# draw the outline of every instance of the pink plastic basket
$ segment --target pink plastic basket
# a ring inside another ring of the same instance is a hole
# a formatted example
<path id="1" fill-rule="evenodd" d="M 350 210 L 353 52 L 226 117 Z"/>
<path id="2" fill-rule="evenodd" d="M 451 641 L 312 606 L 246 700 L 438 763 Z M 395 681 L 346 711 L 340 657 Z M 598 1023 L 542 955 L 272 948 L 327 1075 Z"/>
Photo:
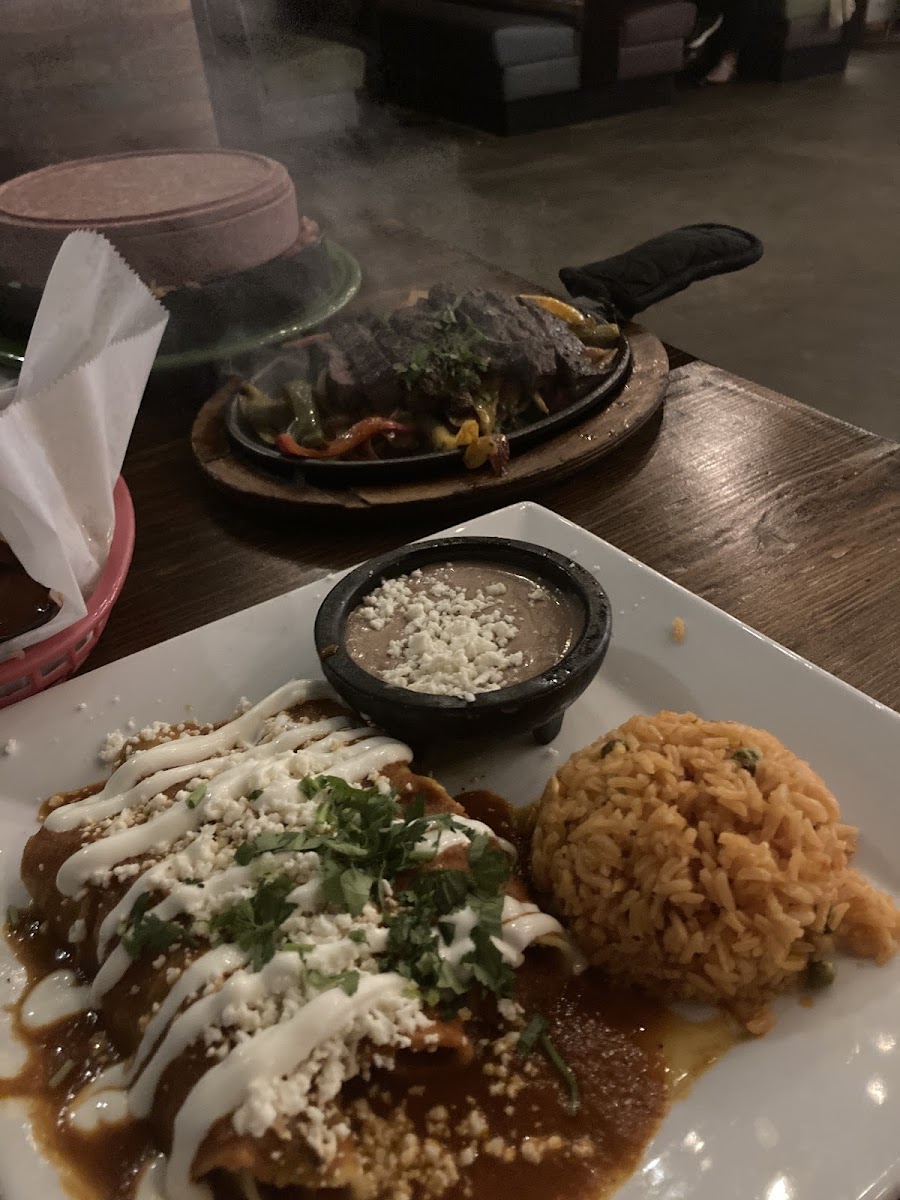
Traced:
<path id="1" fill-rule="evenodd" d="M 35 694 L 71 676 L 85 661 L 104 629 L 113 606 L 120 593 L 130 566 L 135 541 L 135 525 L 132 499 L 124 481 L 120 476 L 114 488 L 115 529 L 107 561 L 88 603 L 86 616 L 68 628 L 46 640 L 27 648 L 22 655 L 0 663 L 0 709 Z"/>

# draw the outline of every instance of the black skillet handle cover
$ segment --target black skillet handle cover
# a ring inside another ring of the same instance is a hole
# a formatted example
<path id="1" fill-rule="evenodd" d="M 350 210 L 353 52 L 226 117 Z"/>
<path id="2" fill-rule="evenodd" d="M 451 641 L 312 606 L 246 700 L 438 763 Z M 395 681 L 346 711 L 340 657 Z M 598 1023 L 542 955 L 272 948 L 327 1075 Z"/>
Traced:
<path id="1" fill-rule="evenodd" d="M 750 233 L 728 225 L 705 223 L 682 227 L 649 240 L 621 254 L 598 262 L 560 270 L 559 277 L 573 298 L 587 297 L 607 308 L 611 306 L 620 317 L 629 318 L 662 300 L 680 292 L 696 281 L 741 269 L 759 261 L 763 252 L 763 244 Z"/>

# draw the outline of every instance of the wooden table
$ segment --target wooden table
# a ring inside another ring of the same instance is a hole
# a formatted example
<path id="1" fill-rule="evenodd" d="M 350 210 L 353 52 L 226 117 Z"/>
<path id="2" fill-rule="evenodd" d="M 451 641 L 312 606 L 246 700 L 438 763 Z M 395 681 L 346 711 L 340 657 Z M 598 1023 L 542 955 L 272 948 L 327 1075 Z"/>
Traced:
<path id="1" fill-rule="evenodd" d="M 592 471 L 536 494 L 534 499 L 620 547 L 693 591 L 888 705 L 900 709 L 900 447 L 716 368 L 675 355 L 664 412 L 631 442 Z M 435 531 L 451 522 L 436 516 L 377 524 L 355 515 L 350 523 L 278 522 L 241 509 L 206 486 L 191 458 L 188 436 L 194 413 L 205 395 L 145 400 L 123 470 L 136 504 L 137 541 L 131 573 L 89 667 L 96 666 L 309 582 L 318 576 Z M 368 284 L 362 301 L 389 302 L 440 279 L 467 286 L 523 287 L 524 282 L 446 245 L 394 226 L 362 233 L 347 242 L 360 258 Z"/>

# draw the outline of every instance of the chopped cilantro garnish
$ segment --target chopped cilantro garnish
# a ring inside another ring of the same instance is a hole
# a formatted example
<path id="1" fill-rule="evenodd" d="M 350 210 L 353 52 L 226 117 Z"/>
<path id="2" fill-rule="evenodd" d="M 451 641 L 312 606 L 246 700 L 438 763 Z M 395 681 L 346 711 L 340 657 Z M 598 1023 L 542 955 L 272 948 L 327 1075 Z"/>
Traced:
<path id="1" fill-rule="evenodd" d="M 568 1105 L 569 1111 L 574 1114 L 580 1106 L 580 1093 L 577 1079 L 569 1066 L 559 1053 L 548 1034 L 548 1023 L 541 1014 L 536 1013 L 529 1018 L 519 1037 L 517 1044 L 517 1052 L 523 1057 L 527 1057 L 540 1044 L 547 1057 L 560 1074 L 569 1092 Z"/>
<path id="2" fill-rule="evenodd" d="M 569 1066 L 561 1056 L 548 1035 L 544 1033 L 541 1037 L 541 1044 L 547 1056 L 559 1072 L 569 1091 L 569 1098 L 568 1105 L 569 1111 L 573 1114 L 577 1112 L 580 1106 L 580 1092 L 576 1077 Z"/>
<path id="3" fill-rule="evenodd" d="M 149 911 L 152 901 L 150 894 L 144 891 L 137 899 L 128 917 L 121 935 L 121 944 L 129 955 L 133 958 L 164 952 L 176 944 L 196 945 L 196 939 L 187 927 L 176 921 L 164 920 Z"/>
<path id="4" fill-rule="evenodd" d="M 541 1014 L 535 1013 L 530 1017 L 522 1031 L 517 1042 L 517 1053 L 523 1057 L 527 1057 L 535 1047 L 547 1029 L 547 1021 Z"/>
<path id="5" fill-rule="evenodd" d="M 348 939 L 357 944 L 367 944 L 368 940 L 368 935 L 366 930 L 357 928 L 349 931 L 347 935 Z"/>
<path id="6" fill-rule="evenodd" d="M 480 388 L 490 364 L 484 349 L 485 337 L 466 317 L 457 311 L 455 304 L 447 304 L 436 312 L 431 319 L 431 330 L 427 339 L 423 341 L 405 361 L 393 363 L 393 370 L 410 391 L 420 391 L 428 395 L 440 397 L 475 393 Z"/>
<path id="7" fill-rule="evenodd" d="M 396 971 L 417 983 L 427 1004 L 453 1011 L 473 980 L 499 997 L 508 997 L 513 991 L 514 973 L 495 943 L 501 934 L 505 885 L 512 870 L 510 859 L 484 833 L 473 837 L 469 850 L 470 871 L 448 869 L 420 872 L 409 881 L 407 888 L 396 897 L 399 911 L 385 920 L 389 931 L 383 969 Z M 441 955 L 441 941 L 449 945 L 454 931 L 449 918 L 468 906 L 477 918 L 470 935 L 474 947 L 454 965 Z"/>
<path id="8" fill-rule="evenodd" d="M 306 834 L 287 831 L 285 832 L 266 832 L 260 835 L 252 841 L 244 843 L 238 847 L 235 853 L 234 860 L 237 865 L 246 865 L 256 857 L 268 852 L 278 852 L 302 849 L 306 839 Z"/>
<path id="9" fill-rule="evenodd" d="M 250 792 L 247 797 L 249 801 L 253 802 L 260 798 L 263 793 L 263 789 L 259 788 Z"/>
<path id="10" fill-rule="evenodd" d="M 376 880 L 376 875 L 354 866 L 342 868 L 337 856 L 323 857 L 322 864 L 323 873 L 322 882 L 322 893 L 329 908 L 335 911 L 348 913 L 352 916 L 359 916 L 370 896 L 372 887 Z"/>
<path id="11" fill-rule="evenodd" d="M 396 971 L 410 980 L 428 1005 L 454 1011 L 474 984 L 500 997 L 510 996 L 515 976 L 500 947 L 505 886 L 513 868 L 508 857 L 487 833 L 474 833 L 445 812 L 426 816 L 424 796 L 415 796 L 405 804 L 375 788 L 357 788 L 336 777 L 322 776 L 298 781 L 302 795 L 315 803 L 313 826 L 303 831 L 266 832 L 237 848 L 234 862 L 244 866 L 263 854 L 314 852 L 318 856 L 322 894 L 327 910 L 358 916 L 369 901 L 384 903 L 389 883 L 395 903 L 385 921 L 388 931 L 387 949 L 379 964 L 383 971 Z M 285 941 L 279 926 L 294 909 L 285 898 L 292 886 L 287 875 L 263 881 L 253 899 L 244 900 L 212 918 L 211 932 L 242 947 L 257 970 L 280 949 L 295 950 L 303 956 L 313 948 Z M 469 840 L 468 869 L 420 869 L 436 856 L 440 829 L 462 828 Z M 470 949 L 452 964 L 440 951 L 454 937 L 453 915 L 467 908 L 473 911 Z M 356 971 L 330 977 L 308 969 L 305 976 L 312 987 L 341 987 L 351 995 L 359 984 Z M 359 945 L 368 941 L 366 930 L 352 930 L 347 936 Z"/>
<path id="12" fill-rule="evenodd" d="M 295 906 L 286 900 L 287 894 L 296 886 L 288 876 L 280 875 L 262 881 L 253 897 L 242 900 L 216 914 L 210 922 L 210 930 L 224 941 L 233 943 L 247 954 L 254 970 L 260 970 L 274 955 L 279 947 L 279 927 L 293 911 Z"/>
<path id="13" fill-rule="evenodd" d="M 319 801 L 313 828 L 303 832 L 267 832 L 238 847 L 235 854 L 235 864 L 244 866 L 263 853 L 314 852 L 319 855 L 323 877 L 323 893 L 330 909 L 357 916 L 371 896 L 382 897 L 382 880 L 390 880 L 434 856 L 434 851 L 423 851 L 417 847 L 434 825 L 448 827 L 452 819 L 449 813 L 426 818 L 424 798 L 418 795 L 403 808 L 395 798 L 374 789 L 358 789 L 336 777 L 322 776 L 300 780 L 299 787 L 304 796 Z"/>
<path id="14" fill-rule="evenodd" d="M 205 796 L 207 791 L 207 784 L 201 783 L 191 791 L 186 800 L 187 807 L 193 810 L 201 803 Z"/>
<path id="15" fill-rule="evenodd" d="M 469 864 L 478 890 L 487 893 L 495 893 L 503 889 L 510 875 L 510 864 L 508 856 L 494 843 L 486 833 L 478 833 L 473 839 L 469 848 Z"/>
<path id="16" fill-rule="evenodd" d="M 360 977 L 358 971 L 350 970 L 334 974 L 326 974 L 313 969 L 307 969 L 305 976 L 307 984 L 320 991 L 324 991 L 333 988 L 340 988 L 349 996 L 355 995 L 358 987 Z"/>

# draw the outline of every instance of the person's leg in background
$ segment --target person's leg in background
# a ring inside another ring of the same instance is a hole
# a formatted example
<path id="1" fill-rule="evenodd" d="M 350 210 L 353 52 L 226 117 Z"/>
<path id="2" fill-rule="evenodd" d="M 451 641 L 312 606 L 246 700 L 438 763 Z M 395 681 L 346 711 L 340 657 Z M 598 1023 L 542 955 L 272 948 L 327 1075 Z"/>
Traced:
<path id="1" fill-rule="evenodd" d="M 695 24 L 686 44 L 686 58 L 688 63 L 698 63 L 706 57 L 720 30 L 724 19 L 721 0 L 699 0 Z"/>
<path id="2" fill-rule="evenodd" d="M 729 83 L 736 74 L 739 52 L 748 39 L 758 16 L 758 0 L 721 0 L 722 22 L 716 38 L 720 53 L 717 63 L 706 76 L 706 82 L 714 84 Z"/>

